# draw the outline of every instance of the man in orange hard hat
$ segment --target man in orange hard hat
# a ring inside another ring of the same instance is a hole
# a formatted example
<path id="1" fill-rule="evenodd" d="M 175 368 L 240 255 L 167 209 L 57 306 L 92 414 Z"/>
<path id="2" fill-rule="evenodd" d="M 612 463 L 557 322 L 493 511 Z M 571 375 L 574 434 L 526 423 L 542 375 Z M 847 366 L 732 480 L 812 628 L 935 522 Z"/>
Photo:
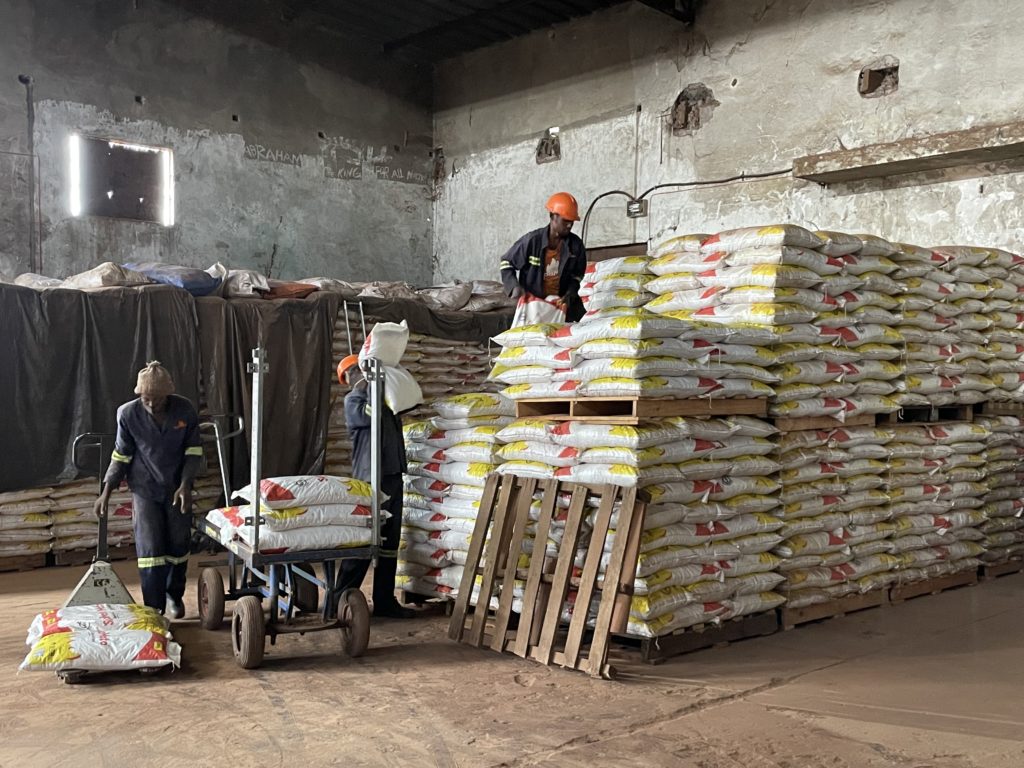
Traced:
<path id="1" fill-rule="evenodd" d="M 546 207 L 549 212 L 549 225 L 528 233 L 518 240 L 500 260 L 501 279 L 506 293 L 515 299 L 527 293 L 540 298 L 555 296 L 566 311 L 566 320 L 578 321 L 585 312 L 578 293 L 587 263 L 585 247 L 581 238 L 571 232 L 573 224 L 580 219 L 577 200 L 568 192 L 559 192 L 549 198 Z"/>

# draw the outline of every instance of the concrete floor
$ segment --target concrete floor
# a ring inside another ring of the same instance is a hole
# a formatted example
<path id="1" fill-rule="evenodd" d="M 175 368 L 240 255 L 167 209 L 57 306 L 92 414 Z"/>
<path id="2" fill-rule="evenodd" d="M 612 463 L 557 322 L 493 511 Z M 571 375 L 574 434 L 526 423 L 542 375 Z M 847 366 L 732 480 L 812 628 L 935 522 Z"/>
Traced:
<path id="1" fill-rule="evenodd" d="M 258 671 L 247 672 L 234 665 L 228 632 L 203 632 L 192 619 L 175 626 L 184 650 L 184 668 L 172 674 L 109 676 L 78 686 L 63 686 L 50 674 L 14 673 L 25 651 L 24 632 L 35 612 L 58 605 L 80 576 L 80 568 L 63 568 L 0 576 L 0 664 L 0 767 L 11 766 L 290 766 L 663 766 L 703 768 L 1018 768 L 1024 764 L 1024 664 L 1020 661 L 1024 618 L 1024 574 L 680 657 L 662 666 L 626 665 L 621 680 L 606 682 L 454 644 L 445 639 L 446 620 L 436 615 L 407 622 L 377 622 L 366 657 L 351 662 L 338 655 L 334 633 L 282 639 Z M 118 566 L 136 595 L 139 591 L 131 563 Z M 188 594 L 190 615 L 195 616 L 194 594 Z"/>

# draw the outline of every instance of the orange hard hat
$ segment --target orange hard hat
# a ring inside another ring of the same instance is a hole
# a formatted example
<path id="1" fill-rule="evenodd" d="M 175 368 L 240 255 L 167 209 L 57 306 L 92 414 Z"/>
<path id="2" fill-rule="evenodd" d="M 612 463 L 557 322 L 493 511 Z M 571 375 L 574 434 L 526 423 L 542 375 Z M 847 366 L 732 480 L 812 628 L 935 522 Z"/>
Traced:
<path id="1" fill-rule="evenodd" d="M 345 375 L 351 367 L 358 365 L 359 359 L 357 354 L 350 354 L 341 360 L 337 368 L 337 373 L 339 381 L 342 385 L 346 385 Z"/>
<path id="2" fill-rule="evenodd" d="M 560 215 L 564 219 L 578 222 L 580 218 L 577 200 L 572 195 L 566 192 L 558 192 L 551 196 L 546 205 L 546 209 L 550 212 Z"/>

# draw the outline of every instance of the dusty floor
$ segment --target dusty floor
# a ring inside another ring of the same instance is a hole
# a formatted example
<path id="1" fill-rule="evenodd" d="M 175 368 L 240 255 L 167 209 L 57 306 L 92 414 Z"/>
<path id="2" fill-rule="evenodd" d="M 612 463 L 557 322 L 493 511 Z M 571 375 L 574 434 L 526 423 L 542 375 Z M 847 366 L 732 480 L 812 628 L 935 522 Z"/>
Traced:
<path id="1" fill-rule="evenodd" d="M 24 651 L 24 632 L 35 612 L 58 605 L 77 581 L 80 567 L 0 575 L 0 766 L 290 766 L 665 766 L 703 768 L 955 768 L 1018 768 L 1024 764 L 1024 664 L 1021 659 L 1024 606 L 1024 575 L 856 614 L 780 634 L 692 654 L 660 666 L 626 665 L 621 680 L 606 682 L 454 644 L 445 639 L 446 620 L 437 614 L 408 622 L 377 622 L 366 657 L 350 662 L 338 655 L 334 633 L 282 639 L 258 671 L 247 672 L 234 665 L 228 632 L 205 633 L 192 618 L 174 630 L 184 649 L 184 668 L 172 674 L 112 676 L 79 686 L 63 686 L 50 674 L 14 674 Z M 137 595 L 137 582 L 131 563 L 117 566 Z M 189 593 L 190 616 L 195 616 L 194 591 Z"/>

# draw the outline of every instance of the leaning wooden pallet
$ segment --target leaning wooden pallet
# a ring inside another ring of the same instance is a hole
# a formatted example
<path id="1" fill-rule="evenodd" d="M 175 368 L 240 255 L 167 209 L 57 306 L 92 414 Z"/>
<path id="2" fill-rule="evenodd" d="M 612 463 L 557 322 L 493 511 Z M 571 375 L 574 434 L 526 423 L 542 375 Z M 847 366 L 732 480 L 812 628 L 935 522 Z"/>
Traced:
<path id="1" fill-rule="evenodd" d="M 624 631 L 645 505 L 637 500 L 636 490 L 607 485 L 597 488 L 548 480 L 492 475 L 487 480 L 462 581 L 449 626 L 449 637 L 455 641 L 577 670 L 587 671 L 591 676 L 609 678 L 615 673 L 607 658 L 611 632 Z M 513 628 L 516 577 L 524 575 L 520 566 L 531 510 L 538 490 L 541 498 L 534 550 L 527 569 L 518 620 Z M 560 494 L 571 494 L 558 555 L 547 555 L 544 546 Z M 603 576 L 599 572 L 615 506 L 619 506 L 616 532 Z M 583 523 L 591 497 L 599 504 L 589 535 L 584 533 Z M 580 544 L 585 545 L 586 558 L 577 575 L 575 563 Z M 591 622 L 591 602 L 599 595 L 596 614 Z M 571 611 L 567 627 L 563 625 L 566 612 Z"/>

